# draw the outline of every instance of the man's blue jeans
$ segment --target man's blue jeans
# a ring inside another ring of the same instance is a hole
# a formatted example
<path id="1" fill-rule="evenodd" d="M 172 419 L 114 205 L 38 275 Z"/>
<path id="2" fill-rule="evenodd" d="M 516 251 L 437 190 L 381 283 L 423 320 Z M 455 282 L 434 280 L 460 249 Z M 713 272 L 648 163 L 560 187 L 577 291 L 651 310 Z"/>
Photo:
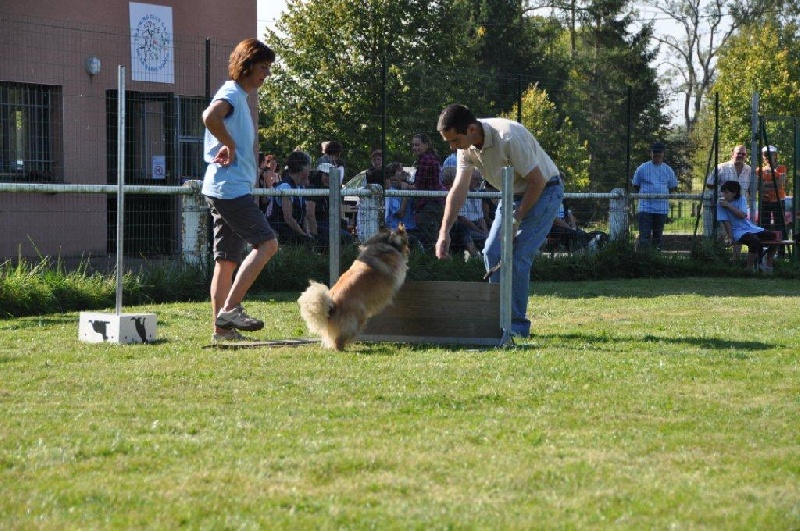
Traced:
<path id="1" fill-rule="evenodd" d="M 527 317 L 527 307 L 529 295 L 530 273 L 535 256 L 544 242 L 555 218 L 564 196 L 563 184 L 545 187 L 539 199 L 522 220 L 513 245 L 512 302 L 512 317 L 511 332 L 527 338 L 530 334 L 531 322 Z M 501 199 L 484 248 L 484 260 L 487 271 L 500 261 L 502 238 L 501 230 L 503 216 L 507 213 Z M 499 283 L 501 272 L 497 271 L 490 278 L 490 282 Z M 515 200 L 514 207 L 519 203 Z"/>
<path id="2" fill-rule="evenodd" d="M 667 214 L 662 214 L 638 212 L 639 236 L 639 248 L 645 248 L 651 245 L 659 250 L 661 249 L 663 232 L 665 224 L 667 218 Z"/>

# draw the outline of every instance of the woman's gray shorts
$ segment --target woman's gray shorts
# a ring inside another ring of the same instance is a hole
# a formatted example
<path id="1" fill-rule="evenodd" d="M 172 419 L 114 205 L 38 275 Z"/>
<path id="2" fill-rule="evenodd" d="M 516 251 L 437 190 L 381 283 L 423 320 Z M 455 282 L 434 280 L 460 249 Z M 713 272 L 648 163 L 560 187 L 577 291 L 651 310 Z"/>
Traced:
<path id="1" fill-rule="evenodd" d="M 220 199 L 206 196 L 206 201 L 209 206 L 213 221 L 214 247 L 214 260 L 225 260 L 240 263 L 243 258 L 245 242 L 255 247 L 262 243 L 277 238 L 276 234 L 258 207 L 252 193 L 232 199 Z"/>

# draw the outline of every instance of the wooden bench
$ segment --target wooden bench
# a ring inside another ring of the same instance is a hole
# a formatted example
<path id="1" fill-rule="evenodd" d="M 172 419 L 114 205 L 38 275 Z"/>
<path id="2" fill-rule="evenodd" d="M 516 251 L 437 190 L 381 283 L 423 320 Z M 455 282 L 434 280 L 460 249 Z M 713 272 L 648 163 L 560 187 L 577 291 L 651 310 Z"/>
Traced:
<path id="1" fill-rule="evenodd" d="M 762 241 L 762 248 L 758 255 L 758 262 L 767 254 L 767 249 L 772 246 L 777 246 L 779 247 L 796 245 L 800 239 L 800 234 L 796 235 L 794 240 L 790 239 L 782 239 L 782 231 L 770 231 L 773 235 L 773 239 L 771 240 Z"/>
<path id="2" fill-rule="evenodd" d="M 773 239 L 771 240 L 762 241 L 763 246 L 769 246 L 776 245 L 781 246 L 788 245 L 796 245 L 800 239 L 800 234 L 795 236 L 795 240 L 789 239 L 782 239 L 782 232 L 778 231 L 768 231 L 773 233 Z"/>

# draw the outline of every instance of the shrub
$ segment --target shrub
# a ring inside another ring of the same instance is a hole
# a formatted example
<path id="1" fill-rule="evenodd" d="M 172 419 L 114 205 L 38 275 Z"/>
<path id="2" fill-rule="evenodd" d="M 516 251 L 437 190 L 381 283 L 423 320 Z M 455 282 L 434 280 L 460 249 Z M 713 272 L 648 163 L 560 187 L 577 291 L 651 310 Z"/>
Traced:
<path id="1" fill-rule="evenodd" d="M 636 251 L 630 242 L 612 242 L 595 254 L 541 255 L 537 257 L 532 272 L 532 280 L 563 281 L 702 276 L 747 276 L 752 274 L 730 259 L 728 250 L 717 242 L 695 241 L 689 256 L 652 251 Z M 84 310 L 93 310 L 114 307 L 116 298 L 116 273 L 90 272 L 87 261 L 69 271 L 60 263 L 43 257 L 36 265 L 21 259 L 15 266 L 11 262 L 0 263 L 0 318 Z M 135 305 L 179 301 L 208 300 L 209 270 L 205 267 L 159 262 L 141 265 L 137 271 L 127 271 L 123 276 L 123 299 L 125 304 Z M 284 246 L 260 274 L 252 288 L 253 292 L 299 292 L 306 288 L 310 278 L 327 284 L 329 279 L 328 255 L 297 246 Z M 481 259 L 462 260 L 458 255 L 446 260 L 439 260 L 430 253 L 411 252 L 407 279 L 422 281 L 483 281 L 484 265 Z M 776 264 L 775 275 L 784 278 L 800 278 L 800 264 L 795 260 L 782 260 Z M 357 256 L 359 250 L 355 245 L 341 249 L 340 271 L 346 270 Z"/>

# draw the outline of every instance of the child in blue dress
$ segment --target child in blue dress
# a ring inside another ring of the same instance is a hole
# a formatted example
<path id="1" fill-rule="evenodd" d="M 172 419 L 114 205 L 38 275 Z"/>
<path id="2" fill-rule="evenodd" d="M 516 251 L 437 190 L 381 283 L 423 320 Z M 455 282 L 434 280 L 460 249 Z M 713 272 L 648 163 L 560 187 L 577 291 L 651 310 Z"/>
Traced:
<path id="1" fill-rule="evenodd" d="M 738 181 L 726 181 L 721 188 L 722 197 L 718 200 L 717 213 L 717 219 L 723 224 L 728 237 L 732 243 L 740 243 L 748 246 L 748 253 L 746 259 L 746 266 L 749 270 L 754 268 L 759 255 L 766 242 L 774 240 L 774 233 L 767 231 L 751 222 L 748 217 L 749 211 L 746 200 L 741 193 L 741 186 Z M 778 245 L 769 245 L 765 261 L 757 265 L 759 269 L 766 272 L 772 272 L 774 257 L 778 249 Z"/>

